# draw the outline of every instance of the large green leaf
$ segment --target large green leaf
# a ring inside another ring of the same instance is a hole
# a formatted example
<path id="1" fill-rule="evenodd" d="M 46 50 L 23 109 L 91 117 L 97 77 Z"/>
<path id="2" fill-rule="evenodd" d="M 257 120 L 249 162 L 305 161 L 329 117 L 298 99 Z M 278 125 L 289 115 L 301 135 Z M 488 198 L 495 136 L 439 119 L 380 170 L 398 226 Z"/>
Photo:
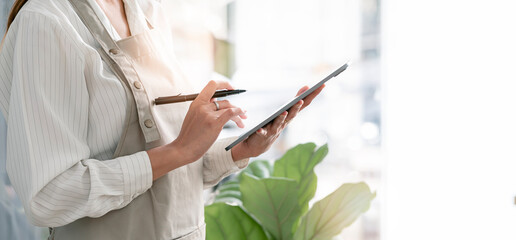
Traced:
<path id="1" fill-rule="evenodd" d="M 206 235 L 207 240 L 262 240 L 267 239 L 266 235 L 262 227 L 239 206 L 233 206 L 223 203 L 215 203 L 205 207 Z"/>
<path id="2" fill-rule="evenodd" d="M 300 144 L 290 150 L 281 158 L 275 162 L 273 174 L 274 177 L 283 177 L 296 180 L 298 184 L 296 188 L 298 192 L 298 203 L 301 208 L 301 214 L 305 214 L 308 209 L 308 204 L 315 194 L 317 186 L 317 177 L 313 170 L 315 166 L 321 162 L 328 153 L 328 149 L 327 145 L 324 145 L 315 151 L 316 145 L 313 143 L 307 143 L 305 144 Z"/>
<path id="3" fill-rule="evenodd" d="M 259 220 L 262 225 L 271 235 L 275 239 L 279 240 L 292 238 L 292 232 L 293 226 L 297 221 L 300 216 L 300 209 L 297 202 L 296 182 L 294 180 L 282 178 L 269 178 L 259 179 L 253 176 L 247 174 L 243 174 L 241 179 L 240 188 L 242 195 L 243 206 Z"/>
<path id="4" fill-rule="evenodd" d="M 218 186 L 214 202 L 222 202 L 234 204 L 241 205 L 240 181 L 242 175 L 246 173 L 259 178 L 264 178 L 269 177 L 272 171 L 272 165 L 266 160 L 255 160 L 250 163 L 247 168 L 242 171 L 238 176 L 231 179 Z"/>
<path id="5" fill-rule="evenodd" d="M 245 173 L 246 173 L 252 176 L 254 176 L 258 178 L 265 178 L 270 177 L 272 170 L 272 166 L 268 160 L 254 160 L 240 173 L 239 178 L 240 180 Z"/>
<path id="6" fill-rule="evenodd" d="M 241 205 L 241 195 L 240 190 L 239 183 L 238 179 L 234 178 L 228 181 L 227 181 L 222 184 L 216 189 L 216 193 L 215 197 L 214 202 L 220 202 Z"/>
<path id="7" fill-rule="evenodd" d="M 342 229 L 348 226 L 356 220 L 361 214 L 369 209 L 370 203 L 376 194 L 370 192 L 369 187 L 364 183 L 354 183 L 352 184 L 344 184 L 331 194 L 320 201 L 316 202 L 306 215 L 302 218 L 301 223 L 294 236 L 294 240 L 327 240 L 340 233 Z"/>

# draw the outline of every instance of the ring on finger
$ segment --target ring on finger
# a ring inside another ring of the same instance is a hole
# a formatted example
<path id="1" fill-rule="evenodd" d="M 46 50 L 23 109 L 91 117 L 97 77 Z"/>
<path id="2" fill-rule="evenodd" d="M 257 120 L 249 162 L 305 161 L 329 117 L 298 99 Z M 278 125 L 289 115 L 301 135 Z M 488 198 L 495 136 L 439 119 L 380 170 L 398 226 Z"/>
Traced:
<path id="1" fill-rule="evenodd" d="M 217 112 L 219 109 L 220 111 L 220 107 L 217 101 L 212 102 L 215 104 Z"/>

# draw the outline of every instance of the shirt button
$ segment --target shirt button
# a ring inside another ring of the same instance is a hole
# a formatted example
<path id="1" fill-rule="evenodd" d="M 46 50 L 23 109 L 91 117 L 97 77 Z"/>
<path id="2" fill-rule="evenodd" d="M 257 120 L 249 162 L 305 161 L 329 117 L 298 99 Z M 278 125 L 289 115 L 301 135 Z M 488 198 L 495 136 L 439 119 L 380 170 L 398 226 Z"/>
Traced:
<path id="1" fill-rule="evenodd" d="M 135 80 L 134 84 L 133 84 L 136 89 L 141 89 L 142 85 L 140 82 L 136 81 Z"/>
<path id="2" fill-rule="evenodd" d="M 119 53 L 120 51 L 118 49 L 114 48 L 115 49 L 110 49 L 109 52 L 110 53 L 114 55 L 120 54 Z"/>
<path id="3" fill-rule="evenodd" d="M 153 121 L 150 119 L 148 119 L 144 121 L 144 125 L 148 128 L 152 128 L 154 125 Z"/>

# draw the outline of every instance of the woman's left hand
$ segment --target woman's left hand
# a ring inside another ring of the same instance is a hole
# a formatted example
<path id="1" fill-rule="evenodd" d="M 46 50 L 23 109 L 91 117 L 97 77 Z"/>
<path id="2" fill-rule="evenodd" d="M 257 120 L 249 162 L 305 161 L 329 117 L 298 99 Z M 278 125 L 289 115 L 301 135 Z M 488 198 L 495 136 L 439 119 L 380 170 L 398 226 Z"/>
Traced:
<path id="1" fill-rule="evenodd" d="M 321 92 L 325 85 L 323 85 L 305 98 L 297 103 L 287 111 L 284 112 L 271 123 L 260 129 L 245 140 L 236 145 L 232 150 L 232 156 L 235 161 L 250 157 L 256 157 L 268 150 L 281 133 L 288 123 L 294 119 L 299 112 L 309 105 L 316 96 Z M 298 96 L 310 88 L 305 86 L 299 90 L 296 96 Z"/>

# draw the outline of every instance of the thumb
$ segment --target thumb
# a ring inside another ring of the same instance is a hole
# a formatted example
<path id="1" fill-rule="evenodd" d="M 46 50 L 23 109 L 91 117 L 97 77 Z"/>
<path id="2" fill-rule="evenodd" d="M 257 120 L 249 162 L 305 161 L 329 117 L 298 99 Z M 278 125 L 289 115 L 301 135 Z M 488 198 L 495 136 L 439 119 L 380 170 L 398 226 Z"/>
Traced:
<path id="1" fill-rule="evenodd" d="M 208 82 L 208 83 L 199 94 L 196 100 L 198 99 L 201 101 L 209 102 L 212 98 L 215 93 L 216 90 L 225 89 L 233 89 L 233 88 L 228 82 L 224 81 L 216 81 L 212 80 Z"/>

